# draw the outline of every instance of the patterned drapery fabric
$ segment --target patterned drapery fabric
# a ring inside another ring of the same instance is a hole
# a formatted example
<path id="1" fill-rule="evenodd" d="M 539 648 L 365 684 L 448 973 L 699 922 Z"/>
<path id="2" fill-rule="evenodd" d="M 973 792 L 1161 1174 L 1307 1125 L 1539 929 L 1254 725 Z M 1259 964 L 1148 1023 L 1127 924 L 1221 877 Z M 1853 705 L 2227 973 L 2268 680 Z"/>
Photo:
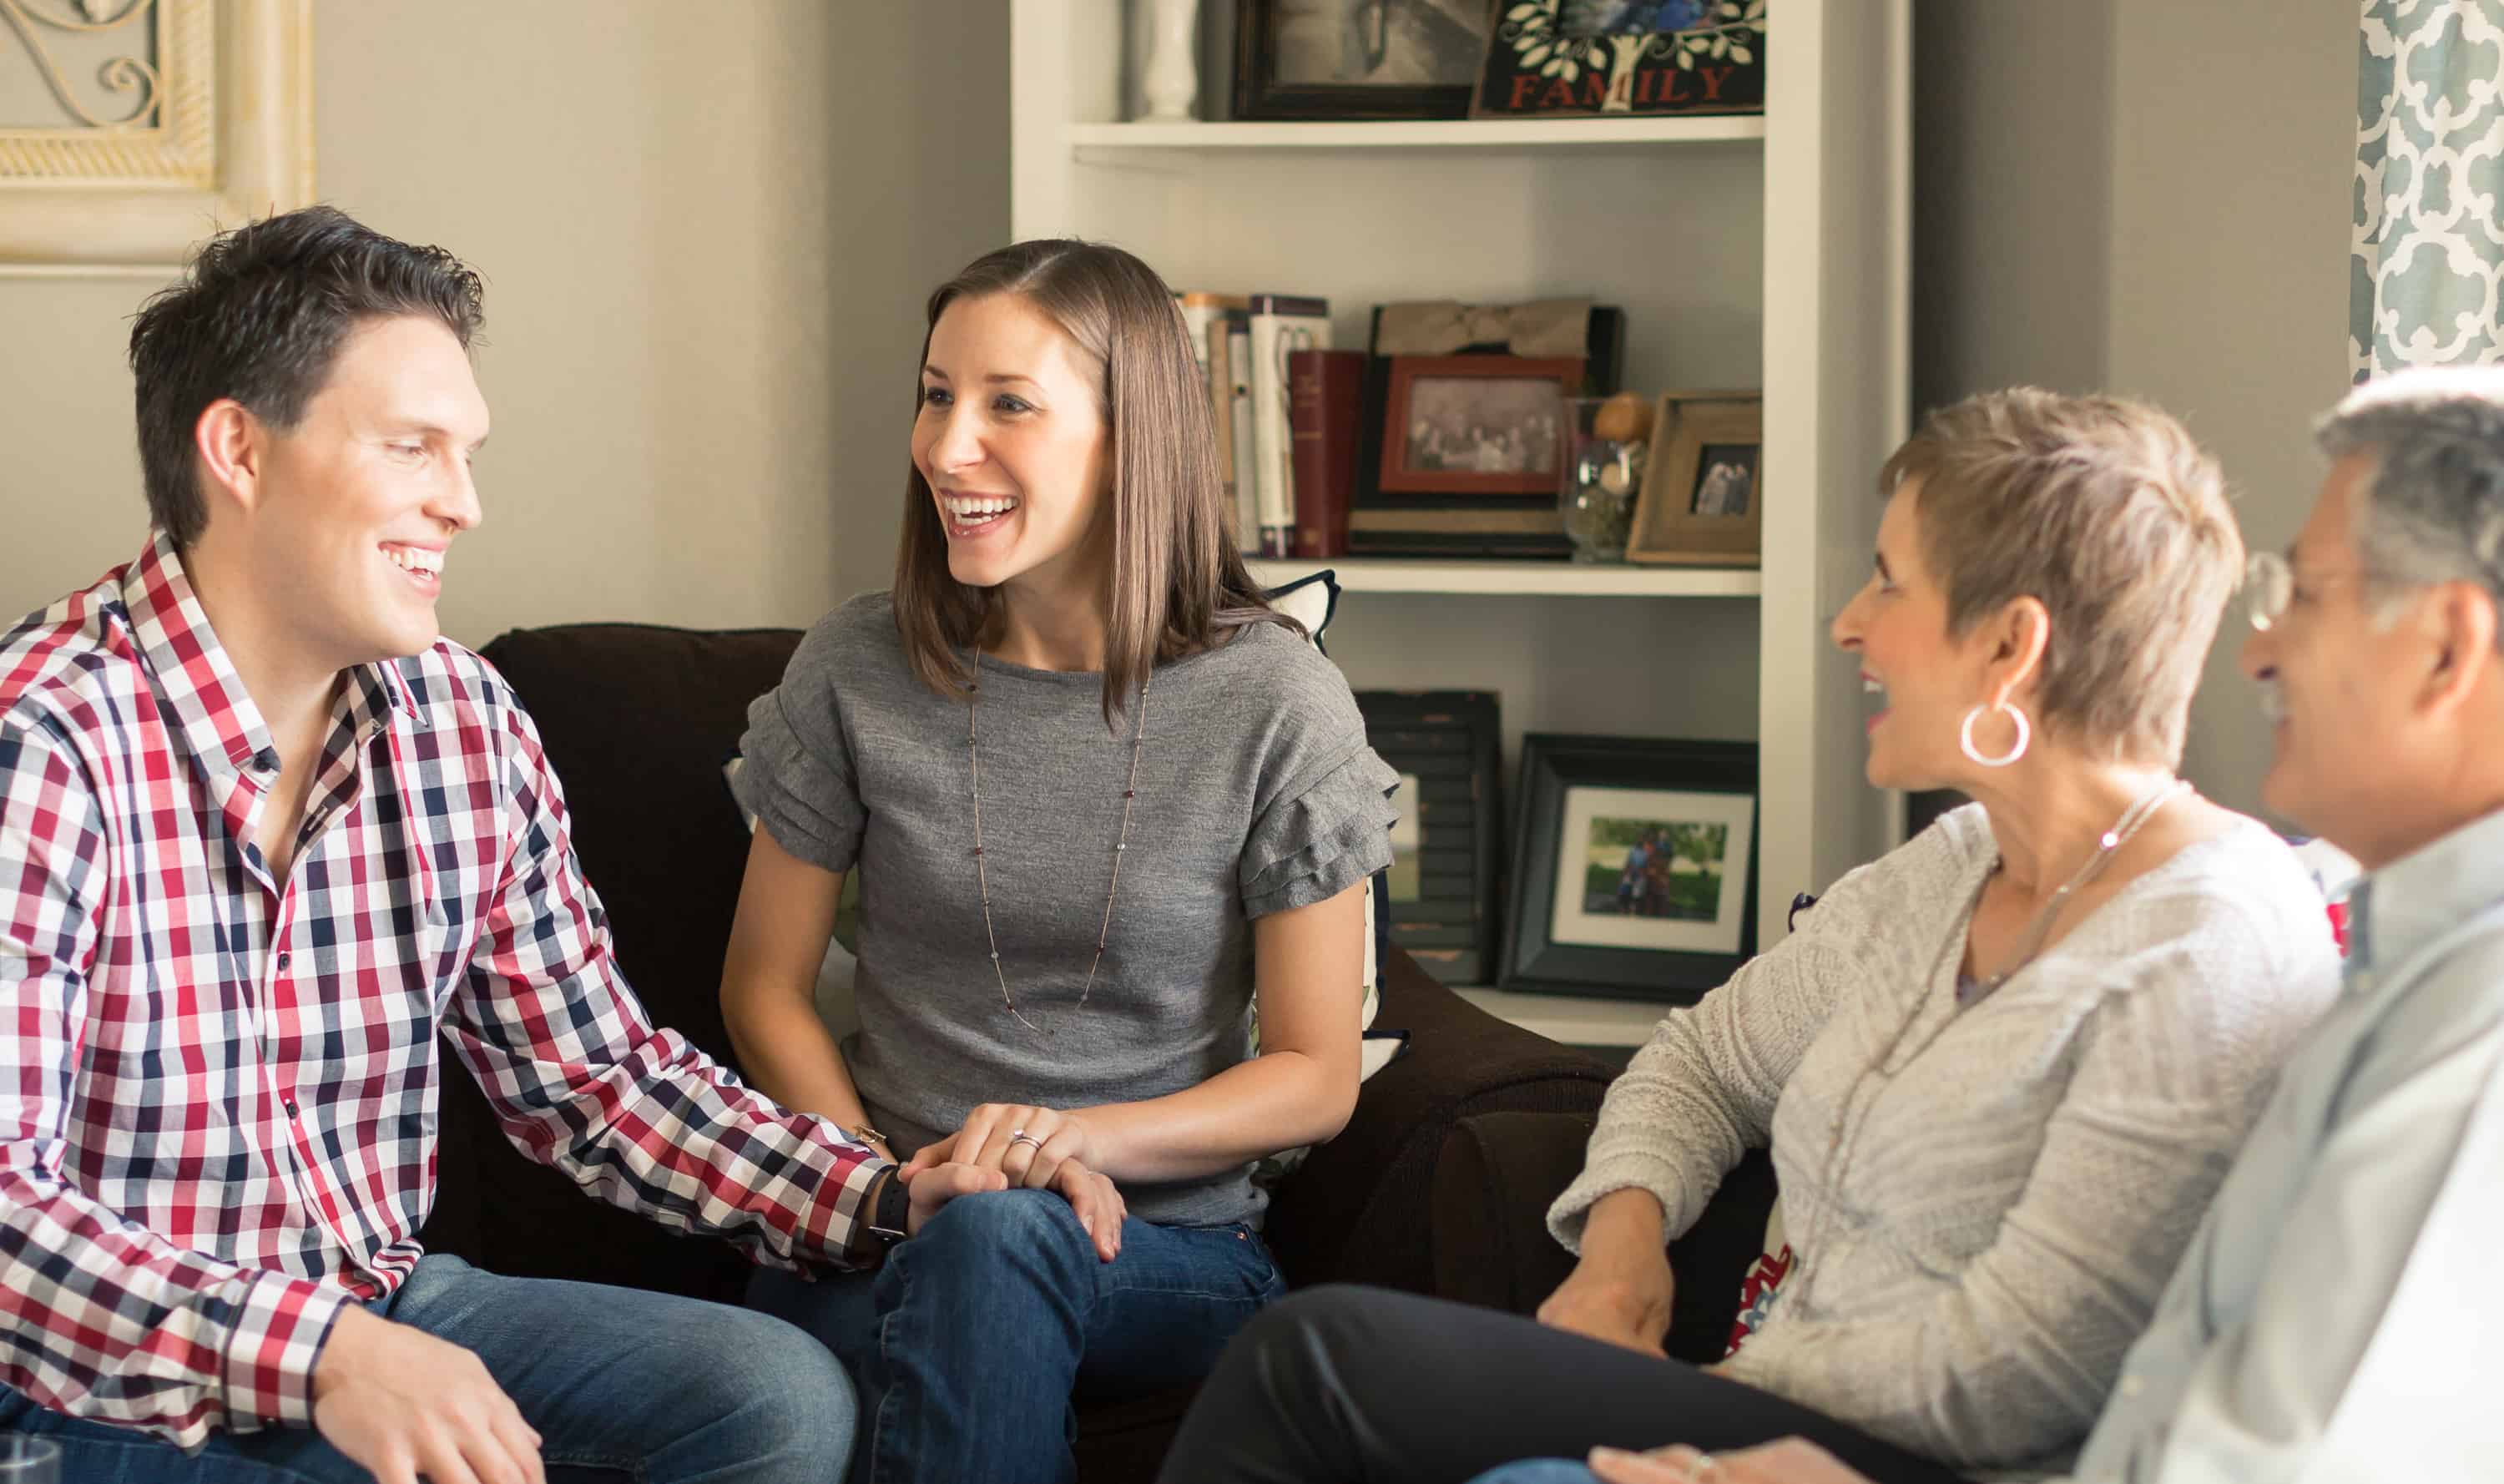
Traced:
<path id="1" fill-rule="evenodd" d="M 2359 124 L 2352 246 L 2349 347 L 2352 376 L 2359 381 L 2409 365 L 2504 362 L 2504 0 L 2361 0 L 2358 104 Z"/>

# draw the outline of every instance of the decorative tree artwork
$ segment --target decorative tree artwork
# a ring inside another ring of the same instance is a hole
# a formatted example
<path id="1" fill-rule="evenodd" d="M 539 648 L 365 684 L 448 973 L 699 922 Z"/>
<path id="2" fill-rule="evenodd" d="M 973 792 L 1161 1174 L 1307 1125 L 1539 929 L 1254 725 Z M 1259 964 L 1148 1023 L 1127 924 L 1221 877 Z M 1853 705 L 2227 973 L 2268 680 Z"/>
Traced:
<path id="1" fill-rule="evenodd" d="M 1502 7 L 1492 29 L 1472 113 L 1473 118 L 1581 117 L 1758 113 L 1763 109 L 1767 0 L 1517 0 Z"/>

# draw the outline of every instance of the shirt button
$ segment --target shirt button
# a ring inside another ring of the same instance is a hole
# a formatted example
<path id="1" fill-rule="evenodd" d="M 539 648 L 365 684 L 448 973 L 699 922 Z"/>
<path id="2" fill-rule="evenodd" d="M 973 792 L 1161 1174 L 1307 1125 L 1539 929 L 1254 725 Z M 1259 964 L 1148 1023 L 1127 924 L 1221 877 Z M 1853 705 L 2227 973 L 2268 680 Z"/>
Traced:
<path id="1" fill-rule="evenodd" d="M 276 964 L 281 971 L 286 970 L 292 962 L 292 952 L 282 951 L 277 955 Z"/>
<path id="2" fill-rule="evenodd" d="M 284 1110 L 291 1120 L 298 1116 L 298 1104 L 292 1098 L 284 1101 Z"/>

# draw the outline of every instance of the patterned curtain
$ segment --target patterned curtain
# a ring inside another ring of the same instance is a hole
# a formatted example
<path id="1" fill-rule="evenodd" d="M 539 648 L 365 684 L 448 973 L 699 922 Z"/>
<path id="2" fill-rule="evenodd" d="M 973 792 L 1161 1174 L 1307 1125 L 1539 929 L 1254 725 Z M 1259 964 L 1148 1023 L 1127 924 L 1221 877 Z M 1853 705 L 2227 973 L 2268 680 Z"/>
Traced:
<path id="1" fill-rule="evenodd" d="M 2504 0 L 2362 0 L 2358 102 L 2359 128 L 2351 267 L 2350 360 L 2355 380 L 2410 365 L 2504 362 Z"/>

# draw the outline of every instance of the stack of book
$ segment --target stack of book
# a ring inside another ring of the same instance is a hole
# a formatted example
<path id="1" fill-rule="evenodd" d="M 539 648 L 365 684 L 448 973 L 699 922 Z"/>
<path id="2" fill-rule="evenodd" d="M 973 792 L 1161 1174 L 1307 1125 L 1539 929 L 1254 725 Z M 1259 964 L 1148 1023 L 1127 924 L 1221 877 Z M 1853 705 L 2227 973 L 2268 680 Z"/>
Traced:
<path id="1" fill-rule="evenodd" d="M 1355 474 L 1364 355 L 1331 349 L 1330 306 L 1326 298 L 1273 293 L 1235 294 L 1194 291 L 1176 295 L 1194 350 L 1207 379 L 1220 471 L 1235 513 L 1239 548 L 1248 556 L 1324 558 L 1345 554 Z"/>

